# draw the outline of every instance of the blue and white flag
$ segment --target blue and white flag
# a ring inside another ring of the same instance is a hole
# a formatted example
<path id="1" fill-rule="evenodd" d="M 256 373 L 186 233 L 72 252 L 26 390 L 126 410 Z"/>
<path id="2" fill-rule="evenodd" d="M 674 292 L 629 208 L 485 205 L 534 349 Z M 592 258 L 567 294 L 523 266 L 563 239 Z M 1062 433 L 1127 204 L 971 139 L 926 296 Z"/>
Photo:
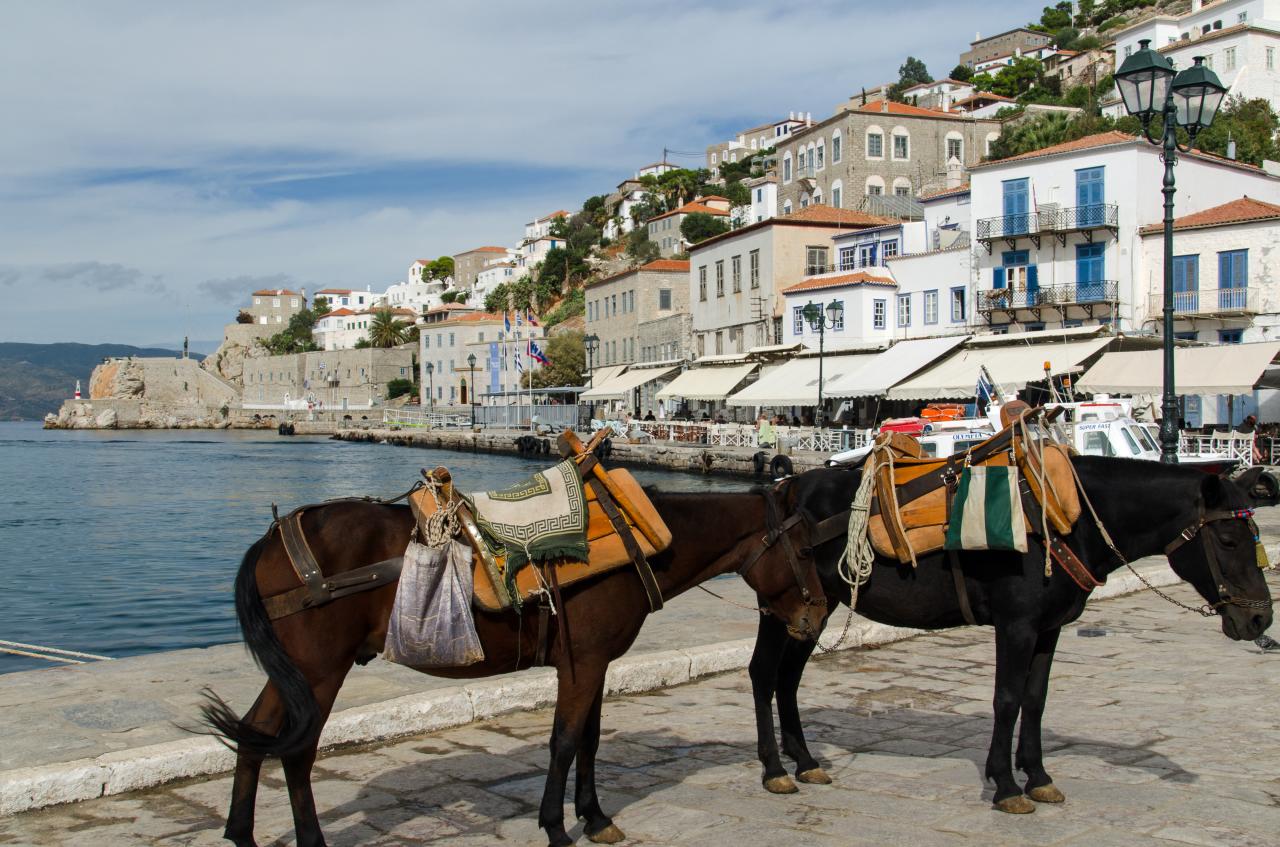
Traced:
<path id="1" fill-rule="evenodd" d="M 994 382 L 986 370 L 985 366 L 981 366 L 975 392 L 977 411 L 979 415 L 984 414 L 987 406 L 995 399 L 995 387 Z"/>
<path id="2" fill-rule="evenodd" d="M 511 328 L 510 313 L 506 310 L 504 310 L 504 329 L 507 334 L 511 333 Z"/>
<path id="3" fill-rule="evenodd" d="M 520 353 L 519 346 L 517 345 L 514 352 L 514 361 L 516 373 L 523 373 L 524 370 Z"/>

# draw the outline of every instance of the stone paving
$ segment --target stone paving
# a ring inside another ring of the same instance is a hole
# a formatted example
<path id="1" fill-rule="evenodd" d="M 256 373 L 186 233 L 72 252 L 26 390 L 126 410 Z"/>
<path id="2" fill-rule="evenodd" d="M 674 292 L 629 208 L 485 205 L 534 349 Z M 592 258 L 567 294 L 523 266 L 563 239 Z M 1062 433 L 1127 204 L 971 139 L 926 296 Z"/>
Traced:
<path id="1" fill-rule="evenodd" d="M 989 733 L 993 651 L 990 629 L 953 630 L 879 648 L 814 658 L 800 698 L 813 748 L 836 781 L 832 786 L 802 786 L 798 796 L 769 796 L 760 785 L 747 676 L 740 671 L 648 694 L 607 700 L 598 782 L 603 803 L 633 843 L 651 845 L 1026 845 L 1119 846 L 1229 845 L 1255 847 L 1280 844 L 1280 656 L 1223 638 L 1216 622 L 1179 612 L 1148 593 L 1092 603 L 1081 622 L 1063 632 L 1045 721 L 1046 765 L 1069 800 L 1022 817 L 994 813 L 981 773 Z M 320 758 L 314 775 L 317 801 L 330 845 L 448 844 L 465 845 L 546 843 L 536 825 L 551 711 L 539 710 L 381 745 L 341 749 Z M 218 845 L 231 780 L 222 776 L 0 819 L 0 845 Z M 292 822 L 278 767 L 268 766 L 259 800 L 257 833 L 261 844 L 292 844 Z M 1106 630 L 1102 637 L 1082 637 L 1081 629 Z M 1192 591 L 1179 587 L 1174 595 L 1191 601 Z"/>

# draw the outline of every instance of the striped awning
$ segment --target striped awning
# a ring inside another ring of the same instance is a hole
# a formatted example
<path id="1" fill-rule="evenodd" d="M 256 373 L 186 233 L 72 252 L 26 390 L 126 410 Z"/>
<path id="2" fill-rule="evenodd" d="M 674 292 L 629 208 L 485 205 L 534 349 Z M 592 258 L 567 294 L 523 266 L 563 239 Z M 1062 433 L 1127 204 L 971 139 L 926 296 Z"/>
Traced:
<path id="1" fill-rule="evenodd" d="M 726 398 L 753 372 L 759 367 L 755 362 L 741 365 L 702 367 L 688 369 L 656 394 L 657 399 L 682 398 L 686 400 L 705 401 L 718 401 Z"/>
<path id="2" fill-rule="evenodd" d="M 649 382 L 666 377 L 678 371 L 678 367 L 660 367 L 658 368 L 634 368 L 618 375 L 607 381 L 582 393 L 579 397 L 590 400 L 626 399 L 631 391 Z"/>
<path id="3" fill-rule="evenodd" d="M 819 368 L 820 357 L 807 357 L 789 361 L 771 372 L 766 372 L 758 381 L 729 397 L 726 403 L 731 406 L 761 406 L 765 407 L 812 406 L 817 404 Z M 863 367 L 876 358 L 874 353 L 851 355 L 827 355 L 821 358 L 822 381 L 828 386 Z"/>

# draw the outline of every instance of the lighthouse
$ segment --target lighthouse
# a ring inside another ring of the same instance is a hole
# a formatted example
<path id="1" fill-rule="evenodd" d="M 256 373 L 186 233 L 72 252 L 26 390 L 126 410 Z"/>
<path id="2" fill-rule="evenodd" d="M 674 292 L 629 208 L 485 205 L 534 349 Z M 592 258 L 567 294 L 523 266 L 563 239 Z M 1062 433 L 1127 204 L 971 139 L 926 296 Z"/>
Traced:
<path id="1" fill-rule="evenodd" d="M 76 379 L 76 385 L 74 395 L 74 399 L 79 400 L 82 398 L 81 392 L 81 383 L 79 379 Z"/>

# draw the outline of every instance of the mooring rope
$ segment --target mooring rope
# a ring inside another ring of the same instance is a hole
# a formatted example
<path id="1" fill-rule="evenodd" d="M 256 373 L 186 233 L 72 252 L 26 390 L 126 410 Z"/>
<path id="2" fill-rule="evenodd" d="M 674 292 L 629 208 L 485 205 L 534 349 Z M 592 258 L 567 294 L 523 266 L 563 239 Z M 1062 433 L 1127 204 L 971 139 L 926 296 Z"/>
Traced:
<path id="1" fill-rule="evenodd" d="M 0 652 L 66 663 L 80 664 L 84 663 L 82 659 L 98 661 L 110 661 L 112 657 L 82 652 L 6 640 L 0 640 Z"/>

